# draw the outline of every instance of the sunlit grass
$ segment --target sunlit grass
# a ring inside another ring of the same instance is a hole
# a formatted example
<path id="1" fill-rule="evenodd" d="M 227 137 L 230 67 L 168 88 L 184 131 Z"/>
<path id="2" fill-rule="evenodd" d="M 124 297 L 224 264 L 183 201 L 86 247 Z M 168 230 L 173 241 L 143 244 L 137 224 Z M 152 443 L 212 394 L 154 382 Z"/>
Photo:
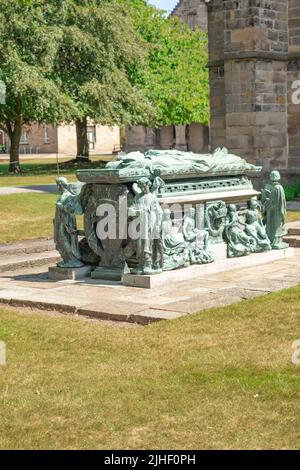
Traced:
<path id="1" fill-rule="evenodd" d="M 76 169 L 80 168 L 80 164 L 76 167 L 68 167 L 67 162 L 69 162 L 71 158 L 60 158 L 58 166 L 55 159 L 44 158 L 46 159 L 38 158 L 40 159 L 30 160 L 22 159 L 21 164 L 22 173 L 18 175 L 10 174 L 8 172 L 8 162 L 0 161 L 0 187 L 46 184 L 50 184 L 55 183 L 55 180 L 58 175 L 68 177 L 72 181 L 76 181 Z M 84 164 L 83 168 L 103 167 L 107 161 L 111 160 L 112 156 L 107 155 L 105 156 L 91 156 L 91 164 Z"/>
<path id="2" fill-rule="evenodd" d="M 289 222 L 300 221 L 300 212 L 298 211 L 289 211 L 287 214 L 287 222 Z"/>
<path id="3" fill-rule="evenodd" d="M 29 193 L 25 194 L 20 194 L 4 196 L 0 195 L 0 209 L 1 213 L 0 222 L 0 243 L 8 243 L 22 240 L 47 237 L 51 237 L 53 233 L 53 221 L 55 209 L 55 203 L 57 199 L 57 195 L 53 194 L 44 194 Z"/>
<path id="4" fill-rule="evenodd" d="M 300 287 L 287 291 L 169 322 L 163 322 L 147 327 L 126 328 L 87 322 L 75 318 L 19 313 L 3 308 L 0 313 L 0 337 L 7 345 L 7 365 L 0 368 L 1 433 L 0 447 L 14 449 L 203 449 L 299 449 L 300 435 L 300 368 L 291 362 L 293 340 L 300 339 Z"/>

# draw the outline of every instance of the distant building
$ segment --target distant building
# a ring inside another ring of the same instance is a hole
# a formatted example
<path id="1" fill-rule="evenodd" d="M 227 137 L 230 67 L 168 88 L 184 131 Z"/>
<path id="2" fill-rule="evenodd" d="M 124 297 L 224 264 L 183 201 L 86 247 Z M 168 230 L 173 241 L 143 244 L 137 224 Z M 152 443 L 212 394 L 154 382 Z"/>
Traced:
<path id="1" fill-rule="evenodd" d="M 184 21 L 188 23 L 191 28 L 194 29 L 197 27 L 200 27 L 202 31 L 207 32 L 208 28 L 208 21 L 206 1 L 204 0 L 180 0 L 172 11 L 171 15 L 177 16 Z"/>
<path id="2" fill-rule="evenodd" d="M 45 124 L 41 125 L 37 124 L 30 126 L 24 126 L 20 142 L 20 154 L 54 154 L 75 156 L 77 151 L 76 136 L 76 129 L 75 125 L 64 125 L 57 127 Z M 89 124 L 88 129 L 88 136 L 90 151 L 91 155 L 95 154 L 99 155 L 110 154 L 120 150 L 120 129 L 116 126 L 112 127 Z M 6 145 L 6 149 L 9 153 L 10 145 L 9 138 L 0 130 L 0 152 L 1 150 L 1 145 Z"/>
<path id="3" fill-rule="evenodd" d="M 138 150 L 144 152 L 152 148 L 165 149 L 176 148 L 180 150 L 186 150 L 196 152 L 204 152 L 208 150 L 209 142 L 209 128 L 199 123 L 191 123 L 186 126 L 169 126 L 156 129 L 147 128 L 142 126 L 134 126 L 126 130 L 126 152 Z M 208 27 L 208 21 L 206 0 L 180 0 L 170 15 L 179 17 L 182 21 L 187 22 L 192 29 L 199 27 L 207 33 Z"/>
<path id="4" fill-rule="evenodd" d="M 179 150 L 198 152 L 206 151 L 208 149 L 209 141 L 209 131 L 208 127 L 198 123 L 194 123 L 186 126 L 166 126 L 155 129 L 141 126 L 136 126 L 131 128 L 127 128 L 126 133 L 126 151 L 129 152 L 138 150 L 142 152 L 155 148 L 158 149 L 170 149 L 175 148 Z"/>
<path id="5" fill-rule="evenodd" d="M 6 138 L 5 134 L 1 129 L 0 132 L 0 152 L 4 152 L 6 148 Z"/>

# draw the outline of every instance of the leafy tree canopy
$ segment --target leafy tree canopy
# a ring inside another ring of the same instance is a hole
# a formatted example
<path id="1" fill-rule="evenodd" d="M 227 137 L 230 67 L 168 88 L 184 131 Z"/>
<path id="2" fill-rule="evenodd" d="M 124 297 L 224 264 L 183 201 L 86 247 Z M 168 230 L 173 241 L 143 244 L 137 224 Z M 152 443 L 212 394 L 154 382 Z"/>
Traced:
<path id="1" fill-rule="evenodd" d="M 166 18 L 163 12 L 151 6 L 144 0 L 118 0 L 129 8 L 137 30 L 143 39 L 148 45 L 148 60 L 145 67 L 136 67 L 133 76 L 137 83 L 141 84 L 147 97 L 157 108 L 156 120 L 160 125 L 187 124 L 194 122 L 199 122 L 205 124 L 209 123 L 209 78 L 207 66 L 207 34 L 198 29 L 194 31 L 190 29 L 188 25 L 175 18 Z"/>
<path id="2" fill-rule="evenodd" d="M 45 15 L 46 2 L 41 1 L 28 3 L 23 1 L 17 2 L 8 2 L 4 0 L 0 0 L 0 78 L 6 85 L 6 103 L 0 106 L 0 128 L 9 134 L 11 142 L 11 163 L 11 171 L 18 171 L 19 143 L 23 124 L 33 122 L 47 122 L 57 124 L 63 120 L 68 121 L 76 111 L 72 104 L 72 100 L 65 94 L 61 90 L 53 80 L 53 64 L 58 50 L 61 34 L 60 29 L 47 23 Z"/>
<path id="3" fill-rule="evenodd" d="M 127 12 L 125 7 L 113 0 L 64 0 L 58 10 L 57 15 L 63 35 L 59 52 L 56 63 L 57 76 L 60 80 L 60 86 L 72 99 L 76 106 L 79 118 L 88 116 L 98 123 L 103 124 L 134 124 L 139 122 L 148 123 L 153 115 L 153 110 L 142 92 L 138 83 L 133 84 L 129 79 L 129 72 L 132 67 L 142 67 L 146 57 L 145 50 L 146 46 L 145 42 L 135 30 L 130 16 Z"/>

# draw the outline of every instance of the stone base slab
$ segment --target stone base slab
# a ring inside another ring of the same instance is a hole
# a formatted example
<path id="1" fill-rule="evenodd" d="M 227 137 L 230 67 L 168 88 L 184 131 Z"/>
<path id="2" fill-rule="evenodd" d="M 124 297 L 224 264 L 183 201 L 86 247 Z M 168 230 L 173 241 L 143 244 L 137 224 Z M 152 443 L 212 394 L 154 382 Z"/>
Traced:
<path id="1" fill-rule="evenodd" d="M 218 261 L 227 259 L 227 244 L 224 242 L 220 242 L 222 243 L 214 244 L 210 244 L 209 247 L 210 251 L 211 251 L 214 253 L 216 261 L 217 259 Z"/>
<path id="2" fill-rule="evenodd" d="M 110 281 L 121 281 L 123 273 L 123 270 L 120 268 L 115 268 L 97 267 L 92 273 L 91 275 L 92 279 L 98 279 Z"/>
<path id="3" fill-rule="evenodd" d="M 76 280 L 83 279 L 89 276 L 90 276 L 92 269 L 90 266 L 83 266 L 85 267 L 75 268 L 67 268 L 53 267 L 49 267 L 48 272 L 48 279 L 58 281 L 63 280 Z"/>
<path id="4" fill-rule="evenodd" d="M 207 276 L 207 275 L 238 269 L 256 266 L 287 258 L 290 258 L 294 256 L 294 248 L 288 248 L 283 250 L 274 250 L 267 252 L 249 255 L 244 257 L 227 259 L 216 261 L 210 264 L 202 265 L 194 265 L 186 268 L 164 272 L 160 274 L 150 276 L 146 275 L 125 274 L 122 279 L 124 286 L 138 287 L 148 289 L 159 287 L 163 285 L 177 282 L 190 280 Z"/>

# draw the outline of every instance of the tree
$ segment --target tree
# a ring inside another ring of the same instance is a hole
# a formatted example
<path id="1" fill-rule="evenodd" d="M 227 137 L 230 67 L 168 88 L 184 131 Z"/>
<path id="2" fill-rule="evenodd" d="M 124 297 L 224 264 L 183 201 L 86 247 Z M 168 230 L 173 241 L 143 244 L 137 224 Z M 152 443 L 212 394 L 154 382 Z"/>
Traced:
<path id="1" fill-rule="evenodd" d="M 20 172 L 19 155 L 19 147 L 22 130 L 22 126 L 31 122 L 46 122 L 56 124 L 72 118 L 76 110 L 72 106 L 72 101 L 62 92 L 53 79 L 53 65 L 60 40 L 60 32 L 58 28 L 48 24 L 45 14 L 48 10 L 47 3 L 41 0 L 38 2 L 22 0 L 15 2 L 8 2 L 4 0 L 0 0 L 0 79 L 6 84 L 6 101 L 4 105 L 0 105 L 0 128 L 8 134 L 11 143 L 9 172 Z"/>
<path id="2" fill-rule="evenodd" d="M 161 125 L 182 125 L 197 122 L 204 124 L 209 123 L 209 77 L 207 65 L 208 58 L 207 51 L 207 34 L 198 29 L 194 31 L 190 29 L 188 25 L 175 18 L 167 18 L 163 11 L 151 6 L 144 0 L 119 0 L 122 5 L 126 4 L 134 21 L 135 27 L 143 39 L 148 45 L 148 59 L 145 66 L 136 68 L 132 79 L 135 84 L 141 86 L 146 96 L 156 109 L 156 124 Z"/>
<path id="3" fill-rule="evenodd" d="M 98 124 L 115 125 L 131 125 L 142 122 L 149 123 L 154 111 L 137 84 L 133 84 L 129 79 L 130 70 L 135 67 L 137 63 L 142 64 L 145 59 L 145 44 L 140 35 L 136 33 L 130 17 L 127 13 L 125 8 L 113 0 L 64 0 L 59 8 L 58 16 L 63 35 L 56 63 L 56 71 L 63 92 L 70 96 L 77 110 L 76 128 L 77 134 L 77 157 L 89 158 L 89 149 L 87 137 L 87 125 L 88 117 Z"/>

